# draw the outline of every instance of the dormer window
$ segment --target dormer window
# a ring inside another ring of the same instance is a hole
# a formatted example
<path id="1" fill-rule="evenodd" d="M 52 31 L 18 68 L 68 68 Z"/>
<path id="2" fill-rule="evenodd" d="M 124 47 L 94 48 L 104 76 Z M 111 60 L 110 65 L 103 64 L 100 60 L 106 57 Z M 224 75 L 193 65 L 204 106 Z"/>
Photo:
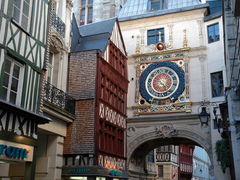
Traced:
<path id="1" fill-rule="evenodd" d="M 165 5 L 166 6 L 164 3 L 164 0 L 149 0 L 148 3 L 149 1 L 148 6 L 148 10 L 150 11 L 161 10 L 166 9 Z"/>

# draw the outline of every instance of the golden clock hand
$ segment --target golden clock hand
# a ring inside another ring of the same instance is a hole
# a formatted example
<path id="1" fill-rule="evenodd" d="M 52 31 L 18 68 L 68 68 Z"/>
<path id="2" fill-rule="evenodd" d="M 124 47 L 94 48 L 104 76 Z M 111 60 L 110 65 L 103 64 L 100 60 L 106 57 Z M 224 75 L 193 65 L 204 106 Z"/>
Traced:
<path id="1" fill-rule="evenodd" d="M 167 89 L 166 84 L 163 79 L 160 79 L 160 85 L 164 86 L 165 88 L 166 89 Z"/>

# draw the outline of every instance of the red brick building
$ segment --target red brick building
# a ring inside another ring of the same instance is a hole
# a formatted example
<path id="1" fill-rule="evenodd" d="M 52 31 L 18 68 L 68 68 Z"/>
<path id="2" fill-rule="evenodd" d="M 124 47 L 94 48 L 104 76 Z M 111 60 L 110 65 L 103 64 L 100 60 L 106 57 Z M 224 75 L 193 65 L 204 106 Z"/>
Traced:
<path id="1" fill-rule="evenodd" d="M 73 17 L 73 34 L 70 58 L 69 63 L 69 94 L 76 99 L 75 121 L 68 126 L 67 136 L 64 143 L 64 149 L 65 165 L 63 168 L 63 179 L 116 179 L 124 179 L 128 178 L 126 167 L 127 158 L 126 157 L 126 109 L 128 84 L 127 75 L 127 61 L 125 48 L 117 18 L 115 18 L 79 27 Z"/>
<path id="2" fill-rule="evenodd" d="M 193 169 L 193 152 L 195 148 L 195 146 L 191 145 L 185 145 L 181 144 L 180 146 L 179 144 L 179 163 L 178 174 L 179 180 L 190 180 L 192 179 Z"/>

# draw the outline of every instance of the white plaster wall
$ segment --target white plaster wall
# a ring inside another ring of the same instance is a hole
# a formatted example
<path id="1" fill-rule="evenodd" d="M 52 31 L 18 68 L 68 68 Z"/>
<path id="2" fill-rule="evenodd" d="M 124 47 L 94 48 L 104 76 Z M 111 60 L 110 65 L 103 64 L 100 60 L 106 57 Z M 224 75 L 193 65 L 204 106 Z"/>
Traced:
<path id="1" fill-rule="evenodd" d="M 154 29 L 164 27 L 165 35 L 165 42 L 169 42 L 169 38 L 172 31 L 172 39 L 174 48 L 183 48 L 183 38 L 184 36 L 183 29 L 186 29 L 186 35 L 188 43 L 188 47 L 192 47 L 189 54 L 190 57 L 189 66 L 190 94 L 190 99 L 192 103 L 192 113 L 197 114 L 200 103 L 203 100 L 212 102 L 224 101 L 224 97 L 214 98 L 211 97 L 211 88 L 210 73 L 223 70 L 224 80 L 225 80 L 225 74 L 223 50 L 223 35 L 222 28 L 220 28 L 220 41 L 210 44 L 207 41 L 207 26 L 218 22 L 220 27 L 222 27 L 222 19 L 220 18 L 205 22 L 203 21 L 204 15 L 206 9 L 202 9 L 196 10 L 174 14 L 164 15 L 156 17 L 120 22 L 120 25 L 124 41 L 128 55 L 128 78 L 130 82 L 129 85 L 127 109 L 127 113 L 128 117 L 134 117 L 132 108 L 135 104 L 136 72 L 135 63 L 135 59 L 132 55 L 136 54 L 136 48 L 139 40 L 140 49 L 140 53 L 146 53 L 147 37 L 147 29 Z M 212 114 L 209 123 L 209 125 L 212 130 L 211 134 L 213 151 L 214 155 L 213 157 L 214 175 L 220 180 L 229 179 L 229 173 L 227 172 L 223 174 L 216 160 L 215 149 L 215 143 L 220 137 L 219 133 L 211 128 L 213 128 L 213 108 L 210 104 L 206 110 Z M 138 34 L 141 37 L 138 41 Z M 168 28 L 172 25 L 172 30 Z"/>
<path id="2" fill-rule="evenodd" d="M 192 101 L 196 107 L 193 107 L 193 113 L 197 113 L 197 109 L 199 105 L 194 103 L 202 101 L 202 88 L 198 88 L 202 80 L 201 74 L 201 70 L 199 67 L 201 64 L 199 60 L 198 47 L 200 47 L 198 20 L 203 20 L 203 14 L 206 10 L 202 9 L 201 10 L 197 10 L 174 14 L 168 14 L 168 15 L 130 21 L 120 22 L 120 25 L 124 41 L 128 55 L 128 73 L 130 84 L 129 83 L 128 102 L 128 117 L 132 117 L 133 115 L 131 106 L 133 106 L 135 102 L 135 87 L 136 79 L 135 58 L 131 56 L 136 53 L 136 48 L 139 40 L 140 48 L 140 53 L 146 53 L 147 41 L 147 30 L 152 29 L 160 28 L 164 27 L 165 38 L 165 42 L 168 43 L 170 31 L 172 31 L 172 37 L 173 42 L 172 46 L 177 49 L 183 47 L 183 41 L 184 35 L 183 30 L 186 29 L 186 35 L 188 43 L 188 47 L 191 47 L 190 54 L 189 68 L 190 82 L 190 96 Z M 172 30 L 168 26 L 172 24 Z M 204 64 L 205 69 L 207 65 L 208 64 Z M 141 36 L 138 40 L 137 36 Z M 205 71 L 207 73 L 206 68 Z M 134 80 L 131 79 L 134 78 Z"/>
<path id="3" fill-rule="evenodd" d="M 67 123 L 61 120 L 52 119 L 52 122 L 48 123 L 49 124 L 40 125 L 37 127 L 41 130 L 44 130 L 55 134 L 60 135 L 64 137 L 66 137 L 66 131 Z"/>

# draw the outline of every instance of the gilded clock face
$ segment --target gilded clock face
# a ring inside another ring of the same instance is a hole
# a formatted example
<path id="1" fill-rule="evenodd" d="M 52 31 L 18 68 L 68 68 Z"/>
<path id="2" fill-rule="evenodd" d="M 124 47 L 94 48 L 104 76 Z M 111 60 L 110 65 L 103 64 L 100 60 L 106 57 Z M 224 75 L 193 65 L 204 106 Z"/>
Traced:
<path id="1" fill-rule="evenodd" d="M 183 93 L 185 86 L 185 74 L 182 68 L 177 65 L 176 63 L 172 62 L 168 61 L 170 62 L 160 62 L 154 63 L 148 66 L 142 73 L 140 79 L 139 89 L 142 96 L 147 102 L 152 103 L 154 99 L 155 100 L 161 100 L 169 98 L 172 102 L 176 101 L 179 96 Z"/>
<path id="2" fill-rule="evenodd" d="M 150 72 L 146 80 L 146 89 L 149 94 L 153 97 L 157 99 L 164 99 L 169 97 L 176 92 L 177 89 L 179 84 L 179 79 L 177 73 L 172 69 L 168 67 L 159 67 Z"/>

